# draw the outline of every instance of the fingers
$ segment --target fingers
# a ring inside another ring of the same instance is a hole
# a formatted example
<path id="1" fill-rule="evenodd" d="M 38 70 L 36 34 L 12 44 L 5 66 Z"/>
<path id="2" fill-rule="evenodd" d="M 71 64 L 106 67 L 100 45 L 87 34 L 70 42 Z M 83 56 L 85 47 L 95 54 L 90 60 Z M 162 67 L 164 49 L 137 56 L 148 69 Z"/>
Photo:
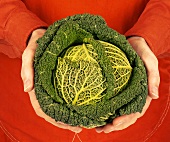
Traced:
<path id="1" fill-rule="evenodd" d="M 146 67 L 148 79 L 148 85 L 149 95 L 152 99 L 156 99 L 159 98 L 158 90 L 160 82 L 160 78 L 158 66 L 158 61 L 157 59 L 150 49 L 146 49 L 148 50 L 142 51 L 144 52 L 141 57 L 141 58 L 143 61 Z"/>
<path id="2" fill-rule="evenodd" d="M 24 91 L 27 92 L 31 91 L 33 88 L 34 80 L 33 82 L 34 74 L 33 63 L 35 51 L 37 47 L 36 40 L 41 37 L 42 37 L 46 30 L 44 29 L 38 29 L 34 31 L 33 31 L 27 46 L 24 52 L 23 53 L 22 58 L 22 62 L 21 75 L 24 85 Z"/>
<path id="3" fill-rule="evenodd" d="M 153 69 L 151 70 L 147 70 L 148 74 L 148 81 L 149 95 L 152 99 L 156 99 L 159 98 L 158 89 L 160 81 L 160 79 L 158 69 Z M 153 71 L 154 70 L 156 71 Z"/>
<path id="4" fill-rule="evenodd" d="M 137 119 L 139 114 L 137 113 L 135 114 L 133 114 L 121 116 L 114 120 L 113 123 L 105 125 L 103 128 L 99 128 L 95 130 L 99 133 L 101 133 L 103 131 L 105 133 L 109 133 L 113 131 L 123 130 L 124 129 L 135 123 Z"/>
<path id="5" fill-rule="evenodd" d="M 109 133 L 113 131 L 123 130 L 124 129 L 130 126 L 136 122 L 138 118 L 142 117 L 148 108 L 151 102 L 152 99 L 149 95 L 146 100 L 146 103 L 141 113 L 137 112 L 138 113 L 133 113 L 129 115 L 126 115 L 115 118 L 113 122 L 102 127 L 96 128 L 96 132 L 99 133 L 103 132 L 105 133 Z"/>
<path id="6" fill-rule="evenodd" d="M 159 98 L 158 90 L 160 82 L 160 79 L 158 67 L 158 60 L 153 55 L 151 56 L 147 56 L 149 55 L 145 56 L 147 58 L 142 57 L 146 67 L 147 68 L 148 82 L 149 95 L 152 99 L 156 99 Z"/>
<path id="7" fill-rule="evenodd" d="M 35 111 L 35 112 L 38 116 L 43 118 L 48 122 L 54 125 L 55 126 L 56 126 L 63 129 L 67 129 L 76 133 L 80 133 L 82 130 L 82 128 L 80 127 L 75 127 L 65 124 L 61 122 L 56 122 L 55 119 L 53 119 L 44 113 L 41 108 L 37 99 L 36 100 L 35 91 L 33 90 L 28 93 L 30 98 L 31 103 Z"/>
<path id="8" fill-rule="evenodd" d="M 63 129 L 67 129 L 71 131 L 76 133 L 80 133 L 82 130 L 82 128 L 80 127 L 74 127 L 64 123 L 60 122 L 55 122 L 55 124 L 54 125 L 58 127 Z"/>
<path id="9" fill-rule="evenodd" d="M 109 133 L 113 131 L 123 130 L 124 129 L 135 123 L 137 119 L 137 114 L 129 114 L 131 115 L 127 115 L 121 116 L 114 120 L 113 123 L 105 125 L 106 126 L 96 129 L 97 134 L 98 133 L 101 133 L 103 131 L 105 133 Z"/>
<path id="10" fill-rule="evenodd" d="M 31 91 L 33 88 L 34 80 L 33 82 L 34 77 L 33 62 L 35 51 L 35 49 L 32 49 L 28 47 L 24 52 L 22 56 L 22 62 L 21 75 L 24 85 L 24 91 L 27 92 Z"/>
<path id="11" fill-rule="evenodd" d="M 30 99 L 32 105 L 34 109 L 36 114 L 41 117 L 43 118 L 50 123 L 58 127 L 63 129 L 67 129 L 72 131 L 78 133 L 82 131 L 82 128 L 78 127 L 74 127 L 63 123 L 61 122 L 56 122 L 55 119 L 53 119 L 44 113 L 41 108 L 37 99 L 36 98 L 35 93 L 33 87 L 34 89 L 34 72 L 33 63 L 34 59 L 35 51 L 37 47 L 36 40 L 42 36 L 45 32 L 47 30 L 42 29 L 38 29 L 33 32 L 31 37 L 30 39 L 27 47 L 23 53 L 22 58 L 22 62 L 21 75 L 24 85 L 24 91 L 27 92 L 28 92 Z"/>
<path id="12" fill-rule="evenodd" d="M 158 90 L 160 82 L 160 78 L 158 66 L 158 61 L 156 57 L 153 53 L 144 39 L 140 37 L 131 37 L 133 38 L 129 38 L 129 41 L 132 46 L 141 58 L 143 61 L 146 67 L 148 78 L 148 85 L 149 95 L 152 99 L 156 99 L 159 98 Z"/>

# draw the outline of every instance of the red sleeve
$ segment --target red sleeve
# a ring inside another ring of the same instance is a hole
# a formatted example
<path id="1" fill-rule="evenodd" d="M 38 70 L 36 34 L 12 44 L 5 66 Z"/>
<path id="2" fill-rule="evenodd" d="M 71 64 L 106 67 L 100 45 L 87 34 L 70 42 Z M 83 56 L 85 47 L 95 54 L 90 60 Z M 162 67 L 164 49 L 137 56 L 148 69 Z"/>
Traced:
<path id="1" fill-rule="evenodd" d="M 25 49 L 28 38 L 34 29 L 45 27 L 48 26 L 35 15 L 26 9 L 25 5 L 19 0 L 1 0 L 0 3 L 0 12 L 1 10 L 0 19 L 0 52 L 1 52 L 9 56 L 14 58 L 17 57 L 21 57 L 23 50 Z"/>
<path id="2" fill-rule="evenodd" d="M 169 52 L 170 54 L 170 0 L 150 0 L 147 5 L 144 11 L 140 17 L 135 25 L 125 34 L 127 37 L 137 35 L 135 36 L 140 36 L 144 38 L 147 42 L 154 54 L 157 56 L 161 54 Z"/>

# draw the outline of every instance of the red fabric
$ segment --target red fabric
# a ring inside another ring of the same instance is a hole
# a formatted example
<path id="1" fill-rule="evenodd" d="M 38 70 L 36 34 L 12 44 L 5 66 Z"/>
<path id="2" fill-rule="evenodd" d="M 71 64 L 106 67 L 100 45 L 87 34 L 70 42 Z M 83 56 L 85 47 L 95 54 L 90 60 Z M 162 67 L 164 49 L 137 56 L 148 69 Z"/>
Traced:
<path id="1" fill-rule="evenodd" d="M 74 136 L 73 132 L 55 127 L 36 115 L 30 103 L 29 99 L 28 94 L 23 92 L 22 81 L 20 77 L 21 59 L 11 59 L 4 55 L 0 53 L 0 62 L 1 60 L 0 69 L 0 92 L 1 97 L 0 110 L 0 127 L 14 142 L 17 140 L 21 142 L 71 142 Z M 148 142 L 167 142 L 170 138 L 169 131 L 170 133 L 170 113 L 169 109 L 170 105 L 170 96 L 169 92 L 170 82 L 170 56 L 168 57 L 159 59 L 159 66 L 161 77 L 161 82 L 159 90 L 160 92 L 160 98 L 157 100 L 153 100 L 148 110 L 145 115 L 141 118 L 133 125 L 126 129 L 122 131 L 114 132 L 108 134 L 100 133 L 102 134 L 97 134 L 94 129 L 90 130 L 83 129 L 83 131 L 78 135 L 83 142 L 110 142 L 114 141 L 119 142 L 145 142 L 148 138 Z M 74 142 L 81 142 L 76 135 Z M 1 142 L 7 142 L 2 140 L 0 139 Z"/>
<path id="2" fill-rule="evenodd" d="M 169 110 L 170 104 L 170 96 L 169 92 L 170 84 L 170 55 L 159 58 L 159 67 L 161 76 L 160 93 L 160 99 L 152 101 L 152 102 L 146 114 L 133 125 L 123 131 L 113 132 L 108 134 L 100 133 L 102 134 L 97 134 L 94 129 L 90 130 L 83 129 L 83 131 L 77 136 L 72 132 L 55 127 L 36 115 L 30 103 L 27 93 L 23 93 L 23 87 L 20 75 L 21 63 L 21 59 L 11 59 L 6 56 L 15 57 L 20 57 L 26 45 L 27 40 L 32 31 L 36 28 L 45 26 L 47 25 L 29 11 L 27 11 L 21 1 L 15 0 L 8 0 L 10 1 L 0 0 L 0 7 L 1 11 L 0 18 L 0 52 L 7 54 L 0 54 L 0 127 L 2 131 L 0 133 L 0 141 L 5 142 L 8 140 L 26 142 L 55 142 L 53 141 L 62 142 L 71 142 L 75 135 L 74 142 L 80 141 L 79 138 L 84 142 L 90 142 L 94 141 L 105 142 L 109 142 L 113 141 L 120 142 L 142 142 L 147 140 L 151 142 L 167 142 L 170 138 L 169 134 L 170 128 L 170 114 Z M 88 12 L 86 13 L 98 14 L 104 17 L 109 26 L 124 34 L 126 32 L 127 36 L 135 35 L 144 36 L 154 52 L 157 56 L 160 53 L 169 51 L 170 47 L 169 43 L 170 37 L 168 30 L 169 20 L 168 21 L 169 8 L 167 7 L 170 2 L 169 0 L 164 0 L 160 1 L 156 0 L 150 0 L 144 12 L 140 18 L 139 17 L 148 1 L 149 0 L 116 0 L 110 1 L 106 0 L 100 1 L 95 0 L 92 3 L 91 0 L 82 1 L 78 0 L 70 1 L 57 1 L 41 0 L 37 1 L 33 0 L 23 0 L 27 7 L 36 14 L 44 21 L 49 24 L 53 23 L 54 21 L 72 14 L 83 13 Z M 158 14 L 155 9 L 160 9 Z M 150 10 L 154 8 L 154 13 Z M 153 20 L 144 20 L 150 18 Z M 147 27 L 151 29 L 149 31 Z M 154 30 L 154 36 L 152 33 Z M 132 26 L 133 28 L 129 30 Z"/>
<path id="3" fill-rule="evenodd" d="M 104 17 L 109 26 L 117 30 L 121 33 L 124 33 L 136 22 L 144 8 L 148 0 L 129 0 L 127 3 L 123 0 L 118 0 L 110 1 L 106 0 L 100 1 L 94 0 L 96 1 L 91 2 L 91 0 L 86 0 L 82 1 L 78 0 L 70 1 L 57 1 L 41 0 L 37 1 L 33 0 L 23 0 L 27 7 L 36 14 L 48 24 L 52 24 L 56 20 L 66 17 L 66 16 L 81 13 L 85 13 L 98 14 Z M 14 58 L 21 57 L 22 53 L 25 48 L 27 39 L 33 30 L 37 28 L 46 26 L 47 25 L 25 8 L 24 4 L 18 0 L 1 0 L 0 3 L 1 14 L 0 17 L 0 52 L 4 53 L 10 57 Z"/>
<path id="4" fill-rule="evenodd" d="M 126 33 L 126 36 L 130 36 L 135 35 L 144 37 L 145 39 L 148 43 L 151 49 L 157 56 L 168 52 L 170 53 L 170 1 L 168 0 L 150 0 L 146 7 L 146 8 L 135 25 Z M 152 26 L 147 26 L 150 25 Z"/>
<path id="5" fill-rule="evenodd" d="M 63 18 L 69 15 L 80 13 L 85 13 L 98 14 L 104 17 L 106 21 L 110 27 L 115 29 L 119 32 L 123 34 L 126 32 L 126 36 L 138 35 L 144 37 L 147 41 L 155 55 L 161 54 L 165 52 L 170 52 L 170 47 L 166 45 L 170 45 L 170 37 L 169 33 L 170 27 L 169 25 L 170 21 L 170 1 L 166 0 L 139 0 L 131 0 L 127 1 L 121 0 L 107 1 L 109 0 L 97 1 L 91 2 L 90 0 L 82 1 L 77 0 L 71 1 L 53 1 L 41 0 L 37 1 L 31 0 L 23 0 L 27 7 L 36 14 L 48 24 L 52 24 L 56 20 Z M 0 46 L 1 44 L 0 52 L 4 53 L 10 57 L 21 57 L 22 53 L 25 48 L 27 39 L 33 30 L 40 27 L 45 27 L 46 24 L 25 8 L 24 4 L 18 0 L 11 0 L 7 1 L 3 0 L 0 3 L 0 8 L 3 13 L 0 17 Z M 140 18 L 139 17 L 146 5 L 146 9 Z M 147 26 L 151 24 L 153 26 Z M 136 23 L 137 19 L 139 21 Z M 147 4 L 148 1 L 150 2 Z"/>
<path id="6" fill-rule="evenodd" d="M 7 55 L 12 58 L 21 57 L 23 50 L 25 49 L 28 38 L 31 34 L 31 33 L 34 29 L 42 27 L 46 27 L 47 25 L 42 21 L 34 14 L 26 9 L 25 5 L 20 1 L 18 0 L 11 0 L 5 1 L 7 0 L 1 0 L 0 3 L 1 14 L 0 15 L 0 52 L 1 52 Z"/>
<path id="7" fill-rule="evenodd" d="M 35 13 L 48 24 L 52 24 L 55 21 L 68 16 L 71 15 L 83 13 L 88 13 L 101 15 L 105 19 L 109 26 L 117 30 L 121 33 L 123 33 L 133 26 L 134 23 L 136 22 L 144 8 L 148 0 L 127 0 L 129 1 L 121 0 L 101 0 L 103 1 L 97 0 L 92 0 L 94 1 L 88 0 L 69 0 L 65 1 L 63 0 L 57 1 L 41 0 L 37 1 L 31 0 L 23 0 L 27 7 L 29 9 Z"/>

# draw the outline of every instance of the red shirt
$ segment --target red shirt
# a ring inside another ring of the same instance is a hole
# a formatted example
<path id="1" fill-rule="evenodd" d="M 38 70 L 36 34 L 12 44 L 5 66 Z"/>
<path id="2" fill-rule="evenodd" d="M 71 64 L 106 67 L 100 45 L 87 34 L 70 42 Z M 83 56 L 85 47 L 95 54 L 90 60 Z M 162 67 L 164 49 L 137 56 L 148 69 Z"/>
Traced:
<path id="1" fill-rule="evenodd" d="M 25 142 L 61 142 L 71 142 L 74 136 L 74 133 L 67 130 L 60 129 L 50 124 L 36 115 L 30 103 L 28 95 L 23 91 L 22 81 L 20 77 L 21 59 L 9 59 L 6 55 L 13 58 L 19 57 L 20 58 L 24 49 L 25 49 L 28 38 L 34 29 L 47 26 L 57 20 L 73 14 L 84 13 L 88 13 L 102 15 L 110 27 L 127 36 L 131 36 L 136 35 L 144 37 L 152 50 L 156 56 L 170 52 L 170 0 L 126 0 L 104 0 L 100 1 L 82 0 L 53 1 L 47 0 L 41 0 L 37 1 L 33 0 L 23 0 L 29 10 L 27 10 L 24 4 L 18 0 L 0 0 L 0 6 L 1 13 L 0 16 L 0 52 L 4 54 L 0 54 L 0 116 L 0 127 L 11 140 Z M 170 63 L 170 56 L 159 58 L 159 67 L 161 76 L 160 93 L 160 97 L 157 101 L 152 101 L 151 105 L 145 115 L 141 118 L 133 125 L 122 131 L 114 132 L 107 134 L 97 134 L 94 129 L 90 130 L 83 129 L 83 131 L 79 134 L 78 134 L 83 142 L 91 142 L 95 141 L 104 142 L 110 142 L 114 141 L 119 142 L 140 142 L 148 140 L 152 142 L 166 141 L 170 137 L 168 131 L 170 128 L 170 124 L 168 120 L 170 117 L 169 109 L 170 103 L 169 91 Z M 76 141 L 80 141 L 76 135 L 74 142 Z M 0 140 L 3 133 L 0 133 Z M 7 137 L 2 137 L 3 141 Z"/>
<path id="2" fill-rule="evenodd" d="M 27 7 L 36 14 L 44 21 L 49 25 L 53 23 L 56 20 L 66 17 L 66 16 L 81 13 L 85 13 L 98 14 L 104 17 L 104 18 L 110 27 L 113 28 L 119 32 L 127 36 L 136 35 L 144 37 L 147 41 L 151 48 L 153 52 L 157 55 L 167 52 L 170 52 L 170 48 L 169 44 L 170 38 L 169 32 L 170 28 L 169 22 L 170 24 L 170 1 L 168 0 L 130 0 L 126 1 L 122 0 L 106 0 L 98 1 L 96 0 L 92 2 L 89 0 L 85 0 L 81 1 L 77 0 L 71 1 L 72 0 L 62 1 L 57 1 L 41 0 L 37 1 L 31 0 L 23 0 Z M 0 20 L 0 51 L 6 54 L 10 57 L 21 57 L 21 55 L 26 46 L 26 42 L 28 37 L 35 28 L 43 27 L 47 25 L 25 8 L 24 4 L 18 0 L 7 0 L 9 1 L 2 0 L 0 4 L 1 13 Z"/>

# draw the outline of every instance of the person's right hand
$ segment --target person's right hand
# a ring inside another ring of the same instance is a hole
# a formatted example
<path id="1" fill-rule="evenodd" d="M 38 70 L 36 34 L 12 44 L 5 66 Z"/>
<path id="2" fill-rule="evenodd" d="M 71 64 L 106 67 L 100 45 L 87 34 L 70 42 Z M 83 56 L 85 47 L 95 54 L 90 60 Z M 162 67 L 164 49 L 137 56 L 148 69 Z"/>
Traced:
<path id="1" fill-rule="evenodd" d="M 159 72 L 158 67 L 158 61 L 156 57 L 151 50 L 145 39 L 141 37 L 133 36 L 128 39 L 129 42 L 134 49 L 141 58 L 144 63 L 145 66 L 147 71 L 148 81 L 148 94 L 145 105 L 141 113 L 138 112 L 127 115 L 120 116 L 114 119 L 112 123 L 105 125 L 106 126 L 96 128 L 96 131 L 99 133 L 103 132 L 108 133 L 114 131 L 122 130 L 126 128 L 127 128 L 133 124 L 140 118 L 144 115 L 148 108 L 152 100 L 153 99 L 157 99 L 159 98 L 158 91 L 160 80 Z"/>
<path id="2" fill-rule="evenodd" d="M 82 131 L 82 128 L 78 127 L 74 127 L 63 123 L 61 122 L 57 122 L 53 119 L 44 113 L 41 108 L 36 97 L 34 89 L 34 72 L 33 63 L 35 51 L 37 47 L 36 40 L 37 42 L 37 39 L 43 36 L 46 30 L 44 29 L 38 29 L 34 31 L 33 31 L 27 46 L 24 52 L 23 53 L 22 58 L 22 62 L 21 75 L 24 85 L 24 91 L 27 92 L 28 92 L 30 99 L 32 105 L 37 115 L 43 118 L 50 123 L 60 128 L 67 129 L 72 131 L 78 133 Z"/>

